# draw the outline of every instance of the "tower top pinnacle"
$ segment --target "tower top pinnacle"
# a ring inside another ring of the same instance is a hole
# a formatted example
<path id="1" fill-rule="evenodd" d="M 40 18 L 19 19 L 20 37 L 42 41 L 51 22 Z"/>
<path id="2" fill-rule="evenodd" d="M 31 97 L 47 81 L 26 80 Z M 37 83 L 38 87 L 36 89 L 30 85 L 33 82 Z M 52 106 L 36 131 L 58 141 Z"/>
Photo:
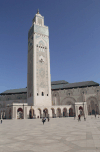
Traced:
<path id="1" fill-rule="evenodd" d="M 37 11 L 37 14 L 39 14 L 39 8 Z"/>

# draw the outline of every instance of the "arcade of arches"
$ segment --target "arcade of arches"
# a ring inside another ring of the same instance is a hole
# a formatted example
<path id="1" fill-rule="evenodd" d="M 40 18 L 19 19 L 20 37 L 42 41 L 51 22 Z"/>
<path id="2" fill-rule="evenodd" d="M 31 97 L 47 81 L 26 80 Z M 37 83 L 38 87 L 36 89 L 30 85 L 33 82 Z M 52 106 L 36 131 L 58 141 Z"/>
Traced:
<path id="1" fill-rule="evenodd" d="M 74 112 L 73 107 L 68 108 L 64 107 L 63 108 L 59 107 L 57 108 L 52 108 L 50 109 L 46 108 L 40 109 L 42 108 L 38 108 L 38 114 L 37 118 L 48 117 L 52 117 L 52 118 L 59 117 L 69 117 L 67 116 L 72 117 L 74 116 Z M 36 118 L 35 110 L 31 108 L 29 111 L 29 118 L 31 119 Z M 50 110 L 51 112 L 51 116 L 50 115 Z"/>
<path id="2" fill-rule="evenodd" d="M 48 108 L 49 107 L 43 107 L 27 106 L 27 104 L 23 111 L 23 103 L 21 108 L 20 106 L 15 107 L 15 105 L 13 109 L 13 107 L 11 107 L 11 106 L 6 109 L 6 112 L 5 110 L 1 110 L 0 113 L 0 117 L 4 119 L 6 118 L 7 119 L 14 119 L 12 118 L 19 119 L 31 119 L 35 118 L 50 117 L 54 118 L 57 117 L 69 117 L 78 116 L 79 113 L 82 116 L 86 115 L 84 116 L 90 115 L 99 114 L 99 104 L 96 98 L 94 97 L 90 97 L 86 99 L 86 102 L 76 102 L 75 99 L 71 98 L 66 98 L 62 101 L 62 105 L 55 105 Z M 16 111 L 14 112 L 14 108 L 15 108 L 16 108 Z M 57 99 L 58 104 L 59 104 L 59 100 Z M 16 116 L 14 118 L 14 115 L 18 115 Z M 57 93 L 56 95 L 58 96 Z M 28 110 L 25 110 L 26 109 Z M 14 114 L 15 113 L 17 114 Z"/>

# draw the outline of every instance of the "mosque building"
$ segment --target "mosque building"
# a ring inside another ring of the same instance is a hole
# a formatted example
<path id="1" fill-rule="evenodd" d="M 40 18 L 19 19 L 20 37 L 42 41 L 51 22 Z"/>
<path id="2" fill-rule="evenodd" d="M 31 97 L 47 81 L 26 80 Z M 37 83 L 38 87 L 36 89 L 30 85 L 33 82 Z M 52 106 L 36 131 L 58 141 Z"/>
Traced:
<path id="1" fill-rule="evenodd" d="M 100 88 L 99 84 L 93 81 L 89 81 L 73 83 L 68 83 L 68 82 L 64 80 L 51 82 L 50 67 L 50 63 L 49 42 L 49 31 L 48 26 L 44 26 L 44 17 L 40 14 L 38 9 L 37 13 L 33 19 L 31 28 L 29 29 L 28 36 L 28 53 L 27 60 L 28 58 L 27 67 L 27 86 L 26 88 L 7 90 L 1 93 L 0 96 L 0 118 L 7 119 L 29 119 L 33 118 L 52 117 L 73 117 L 74 115 L 78 116 L 78 114 L 80 114 L 85 117 L 87 117 L 87 115 L 95 114 L 99 114 L 100 112 Z"/>

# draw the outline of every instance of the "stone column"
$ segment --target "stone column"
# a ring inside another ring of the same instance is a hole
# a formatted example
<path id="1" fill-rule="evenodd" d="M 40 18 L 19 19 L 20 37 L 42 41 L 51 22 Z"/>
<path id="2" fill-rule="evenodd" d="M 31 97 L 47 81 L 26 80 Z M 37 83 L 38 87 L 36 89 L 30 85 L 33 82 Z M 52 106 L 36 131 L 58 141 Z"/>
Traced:
<path id="1" fill-rule="evenodd" d="M 86 104 L 86 118 L 88 115 L 87 103 Z"/>
<path id="2" fill-rule="evenodd" d="M 12 119 L 14 119 L 14 108 L 12 104 Z"/>
<path id="3" fill-rule="evenodd" d="M 100 116 L 100 101 L 98 101 L 98 102 L 99 114 Z"/>
<path id="4" fill-rule="evenodd" d="M 57 118 L 57 108 L 55 108 L 55 113 Z"/>
<path id="5" fill-rule="evenodd" d="M 63 106 L 61 109 L 61 115 L 63 118 Z"/>
<path id="6" fill-rule="evenodd" d="M 16 107 L 13 106 L 12 109 L 12 119 L 17 119 L 17 116 Z M 8 113 L 7 112 L 7 114 L 8 114 Z"/>
<path id="7" fill-rule="evenodd" d="M 24 107 L 24 112 L 25 110 L 24 115 L 24 119 L 27 119 L 27 107 Z"/>
<path id="8" fill-rule="evenodd" d="M 69 107 L 67 110 L 67 115 L 69 118 Z"/>
<path id="9" fill-rule="evenodd" d="M 16 120 L 17 118 L 17 113 L 18 107 L 16 105 L 15 109 L 16 107 L 15 113 L 16 111 Z"/>
<path id="10" fill-rule="evenodd" d="M 17 119 L 17 107 L 14 107 L 14 113 L 15 117 L 14 115 L 15 119 Z"/>
<path id="11" fill-rule="evenodd" d="M 84 115 L 86 118 L 86 104 L 84 102 Z"/>
<path id="12" fill-rule="evenodd" d="M 40 106 L 41 112 L 42 118 L 43 116 L 43 109 L 45 108 L 41 107 Z"/>
<path id="13" fill-rule="evenodd" d="M 76 117 L 78 117 L 78 108 L 79 107 L 75 106 Z"/>
<path id="14" fill-rule="evenodd" d="M 5 110 L 4 112 L 4 119 L 5 117 Z"/>
<path id="15" fill-rule="evenodd" d="M 23 114 L 23 119 L 26 119 L 26 114 L 25 107 L 26 109 L 25 104 L 23 108 L 23 112 L 24 116 Z"/>
<path id="16" fill-rule="evenodd" d="M 36 119 L 39 115 L 40 116 L 38 108 L 36 108 L 35 111 Z"/>
<path id="17" fill-rule="evenodd" d="M 1 113 L 1 120 L 2 118 L 2 111 Z"/>
<path id="18" fill-rule="evenodd" d="M 57 108 L 56 107 L 52 107 L 54 108 L 54 117 L 57 117 Z"/>
<path id="19" fill-rule="evenodd" d="M 52 111 L 50 107 L 48 110 L 49 117 L 52 117 Z"/>

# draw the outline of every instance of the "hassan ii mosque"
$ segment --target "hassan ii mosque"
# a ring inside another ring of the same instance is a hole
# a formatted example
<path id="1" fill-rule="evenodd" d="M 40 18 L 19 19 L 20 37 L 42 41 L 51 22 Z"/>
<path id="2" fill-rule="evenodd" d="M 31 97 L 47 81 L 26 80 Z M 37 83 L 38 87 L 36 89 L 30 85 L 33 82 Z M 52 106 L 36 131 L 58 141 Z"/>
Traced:
<path id="1" fill-rule="evenodd" d="M 32 21 L 32 25 L 28 33 L 28 41 L 27 72 L 27 86 L 26 88 L 7 90 L 1 93 L 0 94 L 0 118 L 3 119 L 30 119 L 34 118 L 51 117 L 73 117 L 74 115 L 78 116 L 78 114 L 81 114 L 81 116 L 87 117 L 87 115 L 99 114 L 100 112 L 100 88 L 99 84 L 93 81 L 89 81 L 73 83 L 68 83 L 68 82 L 64 80 L 51 82 L 50 67 L 50 63 L 49 42 L 49 33 L 48 26 L 44 26 L 44 17 L 40 14 L 38 9 L 36 16 L 35 14 L 35 16 Z"/>

